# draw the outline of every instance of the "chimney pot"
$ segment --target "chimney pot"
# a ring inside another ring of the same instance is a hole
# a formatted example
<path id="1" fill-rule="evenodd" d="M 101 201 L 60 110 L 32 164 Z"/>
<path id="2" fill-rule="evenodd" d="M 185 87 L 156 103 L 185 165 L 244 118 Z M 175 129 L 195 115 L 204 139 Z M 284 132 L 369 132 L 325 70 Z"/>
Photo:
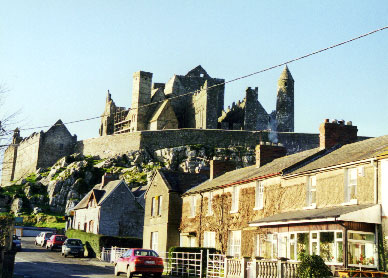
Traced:
<path id="1" fill-rule="evenodd" d="M 324 123 L 329 123 L 329 119 L 324 119 Z"/>
<path id="2" fill-rule="evenodd" d="M 352 126 L 352 121 L 348 121 L 346 124 L 346 125 L 351 126 Z"/>

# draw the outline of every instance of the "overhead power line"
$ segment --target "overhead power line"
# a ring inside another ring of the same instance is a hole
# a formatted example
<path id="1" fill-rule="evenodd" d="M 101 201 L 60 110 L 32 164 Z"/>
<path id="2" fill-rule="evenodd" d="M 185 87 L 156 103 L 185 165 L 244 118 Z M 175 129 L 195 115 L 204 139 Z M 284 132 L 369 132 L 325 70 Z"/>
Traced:
<path id="1" fill-rule="evenodd" d="M 295 58 L 289 60 L 273 66 L 248 74 L 220 83 L 207 87 L 210 89 L 237 81 L 243 79 L 265 72 L 294 62 L 304 59 L 309 57 L 349 43 L 360 39 L 381 31 L 388 29 L 388 25 L 384 27 L 380 28 L 358 36 L 354 38 L 344 41 L 304 55 L 299 57 Z M 89 118 L 85 119 L 81 119 L 67 122 L 63 123 L 67 125 L 97 119 L 108 115 L 104 115 Z M 189 95 L 194 94 L 201 90 L 196 90 L 184 94 L 168 98 L 167 100 L 169 100 Z M 165 100 L 157 101 L 152 103 L 139 106 L 135 108 L 131 108 L 131 110 L 137 109 L 148 106 L 154 105 L 166 101 Z M 54 125 L 46 125 L 44 126 L 33 127 L 25 128 L 20 128 L 20 130 L 27 130 L 47 128 Z"/>

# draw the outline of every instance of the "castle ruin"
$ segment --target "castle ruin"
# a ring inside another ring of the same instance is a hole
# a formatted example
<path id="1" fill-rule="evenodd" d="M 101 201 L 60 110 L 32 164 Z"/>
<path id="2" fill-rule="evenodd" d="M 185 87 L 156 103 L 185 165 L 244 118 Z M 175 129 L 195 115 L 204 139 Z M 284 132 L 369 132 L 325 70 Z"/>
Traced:
<path id="1" fill-rule="evenodd" d="M 287 65 L 284 69 L 278 82 L 278 86 L 276 110 L 268 114 L 258 100 L 258 88 L 247 88 L 245 98 L 224 110 L 225 79 L 211 78 L 201 66 L 197 66 L 185 75 L 175 75 L 166 83 L 152 83 L 152 73 L 140 71 L 133 74 L 132 103 L 131 108 L 117 107 L 108 91 L 105 108 L 101 118 L 100 136 L 148 130 L 181 129 L 185 128 L 235 130 L 245 130 L 254 131 L 271 129 L 281 132 L 294 132 L 294 81 Z"/>

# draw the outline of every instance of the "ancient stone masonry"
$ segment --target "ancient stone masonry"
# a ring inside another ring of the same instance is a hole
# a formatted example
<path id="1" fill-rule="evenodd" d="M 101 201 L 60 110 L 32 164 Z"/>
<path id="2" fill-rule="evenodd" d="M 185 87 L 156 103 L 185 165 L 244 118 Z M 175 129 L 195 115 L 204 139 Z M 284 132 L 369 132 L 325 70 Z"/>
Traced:
<path id="1" fill-rule="evenodd" d="M 274 123 L 278 123 L 278 131 L 294 132 L 294 97 L 293 80 L 287 66 L 284 70 L 278 82 L 277 110 L 268 114 L 258 100 L 258 88 L 247 88 L 245 98 L 224 110 L 224 98 L 225 88 L 224 79 L 212 78 L 200 65 L 184 75 L 175 75 L 166 83 L 152 83 L 153 73 L 140 71 L 133 74 L 132 104 L 131 108 L 117 107 L 113 101 L 109 92 L 106 101 L 105 109 L 101 119 L 100 136 L 138 131 L 188 128 L 207 129 L 248 130 L 255 131 L 269 129 L 275 131 L 277 127 Z"/>
<path id="2" fill-rule="evenodd" d="M 6 150 L 4 155 L 3 172 L 1 184 L 6 185 L 13 181 L 15 181 L 31 173 L 35 172 L 36 169 L 50 167 L 59 159 L 64 156 L 72 154 L 78 137 L 71 135 L 60 119 L 47 131 L 45 132 L 34 133 L 25 138 L 20 137 L 19 129 L 15 130 L 12 143 Z"/>

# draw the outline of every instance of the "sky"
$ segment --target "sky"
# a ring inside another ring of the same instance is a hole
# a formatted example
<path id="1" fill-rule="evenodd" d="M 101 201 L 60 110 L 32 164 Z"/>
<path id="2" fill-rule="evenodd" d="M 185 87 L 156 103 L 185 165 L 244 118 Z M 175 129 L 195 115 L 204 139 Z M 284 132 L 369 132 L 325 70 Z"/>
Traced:
<path id="1" fill-rule="evenodd" d="M 388 2 L 384 0 L 378 1 L 300 1 L 230 1 L 226 0 L 194 1 L 67 0 L 23 0 L 1 1 L 0 8 L 0 84 L 7 92 L 1 95 L 3 105 L 0 110 L 0 117 L 18 111 L 17 125 L 22 129 L 21 136 L 28 136 L 34 131 L 48 128 L 28 129 L 55 124 L 58 119 L 67 122 L 99 116 L 103 113 L 107 89 L 111 92 L 115 105 L 129 107 L 131 102 L 132 80 L 133 73 L 140 70 L 152 72 L 154 82 L 166 82 L 175 74 L 183 75 L 200 64 L 211 77 L 223 78 L 227 81 L 281 63 L 388 25 Z M 379 136 L 388 134 L 388 87 L 386 83 L 388 74 L 388 29 L 337 48 L 288 64 L 295 81 L 295 132 L 318 133 L 318 128 L 325 118 L 349 121 L 358 126 L 360 136 Z M 259 100 L 268 113 L 275 109 L 277 84 L 282 68 L 272 70 L 227 84 L 225 91 L 225 108 L 233 102 L 244 99 L 246 87 L 259 87 Z M 100 119 L 67 125 L 69 131 L 80 139 L 98 137 Z"/>

